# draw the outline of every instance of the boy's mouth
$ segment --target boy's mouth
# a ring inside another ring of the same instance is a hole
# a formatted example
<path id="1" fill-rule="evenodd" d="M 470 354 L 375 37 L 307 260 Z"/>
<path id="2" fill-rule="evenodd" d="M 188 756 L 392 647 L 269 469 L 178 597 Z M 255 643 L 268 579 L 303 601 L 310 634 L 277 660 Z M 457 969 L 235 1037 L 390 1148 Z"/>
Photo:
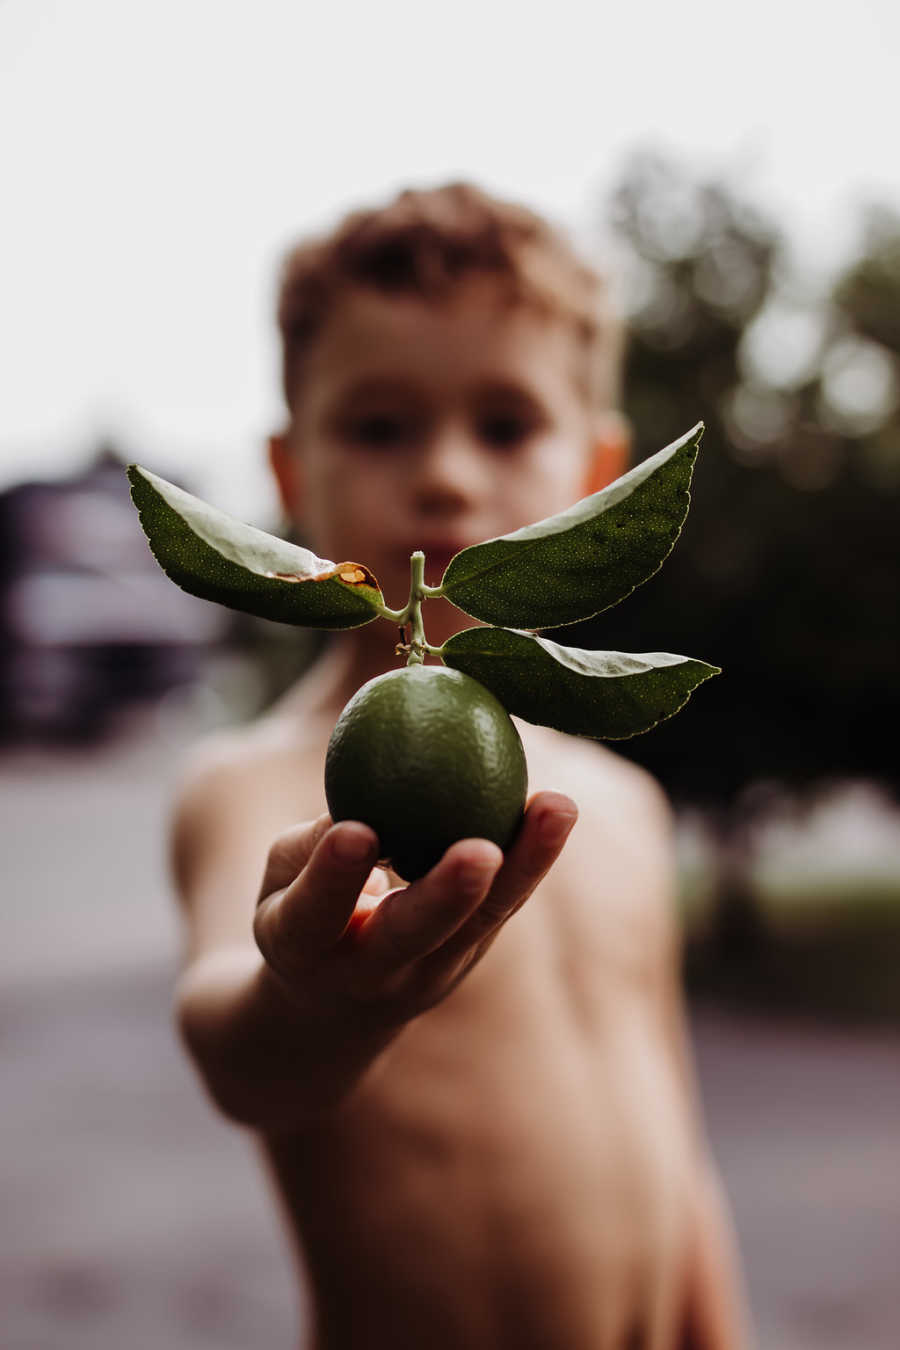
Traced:
<path id="1" fill-rule="evenodd" d="M 432 544 L 424 543 L 420 546 L 425 555 L 425 578 L 426 584 L 434 586 L 439 584 L 452 558 L 469 545 L 460 540 L 440 540 Z"/>
<path id="2" fill-rule="evenodd" d="M 413 545 L 401 554 L 398 549 L 398 563 L 401 557 L 407 565 L 410 554 L 416 549 L 420 549 L 425 555 L 425 580 L 427 585 L 435 586 L 439 584 L 447 567 L 454 556 L 474 542 L 456 537 L 440 537 L 430 541 L 426 538 Z"/>
<path id="3" fill-rule="evenodd" d="M 454 553 L 449 551 L 441 551 L 430 554 L 426 553 L 425 572 L 425 578 L 426 584 L 433 586 L 439 585 Z"/>

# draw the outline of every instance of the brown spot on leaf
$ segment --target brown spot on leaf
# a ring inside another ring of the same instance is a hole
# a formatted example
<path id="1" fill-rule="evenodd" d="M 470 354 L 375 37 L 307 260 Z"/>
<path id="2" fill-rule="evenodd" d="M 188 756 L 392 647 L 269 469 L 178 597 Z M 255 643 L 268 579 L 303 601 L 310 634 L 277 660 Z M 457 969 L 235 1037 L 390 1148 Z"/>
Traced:
<path id="1" fill-rule="evenodd" d="M 337 564 L 329 564 L 326 571 L 302 573 L 265 572 L 266 577 L 291 583 L 320 582 L 336 578 L 348 585 L 367 585 L 378 590 L 378 583 L 372 572 L 363 565 L 353 562 L 344 562 Z"/>
<path id="2" fill-rule="evenodd" d="M 354 562 L 341 562 L 335 569 L 339 579 L 347 585 L 367 585 L 378 590 L 378 583 L 373 573 L 364 565 Z"/>

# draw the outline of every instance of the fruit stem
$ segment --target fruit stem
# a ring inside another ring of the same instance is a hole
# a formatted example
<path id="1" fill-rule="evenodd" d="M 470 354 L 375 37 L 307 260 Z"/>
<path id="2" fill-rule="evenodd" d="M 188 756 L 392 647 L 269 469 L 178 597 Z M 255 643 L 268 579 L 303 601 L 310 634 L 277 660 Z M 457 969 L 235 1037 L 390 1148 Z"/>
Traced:
<path id="1" fill-rule="evenodd" d="M 379 604 L 378 608 L 381 615 L 404 630 L 409 624 L 411 631 L 409 643 L 401 642 L 397 648 L 397 653 L 408 652 L 407 665 L 423 664 L 426 653 L 439 655 L 441 650 L 428 644 L 423 625 L 421 609 L 423 599 L 443 595 L 442 587 L 428 587 L 424 580 L 425 555 L 420 549 L 410 555 L 410 590 L 407 603 L 402 610 L 394 610 L 383 604 Z"/>
<path id="2" fill-rule="evenodd" d="M 408 607 L 411 630 L 410 649 L 407 661 L 408 666 L 423 663 L 425 650 L 427 646 L 422 617 L 421 606 L 425 591 L 424 574 L 425 555 L 420 549 L 410 555 L 410 591 Z"/>

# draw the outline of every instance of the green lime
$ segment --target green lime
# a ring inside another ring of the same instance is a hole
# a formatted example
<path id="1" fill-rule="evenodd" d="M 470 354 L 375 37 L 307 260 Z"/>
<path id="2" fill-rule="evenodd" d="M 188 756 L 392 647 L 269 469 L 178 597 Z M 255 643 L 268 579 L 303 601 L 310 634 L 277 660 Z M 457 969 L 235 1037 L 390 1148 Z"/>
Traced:
<path id="1" fill-rule="evenodd" d="M 443 666 L 412 665 L 379 676 L 363 685 L 345 706 L 331 736 L 325 763 L 325 790 L 333 820 L 356 819 L 368 824 L 378 835 L 383 859 L 404 879 L 415 880 L 430 869 L 453 842 L 466 837 L 485 837 L 504 849 L 510 844 L 521 820 L 527 789 L 527 768 L 521 738 L 502 704 L 474 678 Z"/>

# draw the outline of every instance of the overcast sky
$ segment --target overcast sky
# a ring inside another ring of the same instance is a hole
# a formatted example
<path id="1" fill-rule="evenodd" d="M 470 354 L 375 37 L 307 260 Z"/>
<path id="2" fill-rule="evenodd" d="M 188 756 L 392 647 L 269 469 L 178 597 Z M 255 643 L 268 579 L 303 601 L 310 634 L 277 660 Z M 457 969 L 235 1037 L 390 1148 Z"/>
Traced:
<path id="1" fill-rule="evenodd" d="M 289 3 L 285 0 L 0 0 L 0 485 L 26 473 L 51 473 L 78 462 L 103 428 L 125 440 L 134 455 L 163 470 L 179 463 L 221 505 L 259 519 L 270 505 L 259 452 L 266 430 L 280 415 L 271 311 L 275 262 L 288 240 L 403 186 L 464 176 L 538 206 L 583 237 L 630 149 L 651 143 L 684 155 L 701 168 L 727 169 L 755 199 L 772 204 L 810 255 L 828 259 L 846 248 L 852 204 L 876 197 L 900 202 L 896 90 L 900 13 L 896 0 L 856 0 L 852 6 L 819 0 L 762 0 L 740 6 L 709 0 L 626 5 L 566 0 L 536 6 L 487 0 Z"/>

